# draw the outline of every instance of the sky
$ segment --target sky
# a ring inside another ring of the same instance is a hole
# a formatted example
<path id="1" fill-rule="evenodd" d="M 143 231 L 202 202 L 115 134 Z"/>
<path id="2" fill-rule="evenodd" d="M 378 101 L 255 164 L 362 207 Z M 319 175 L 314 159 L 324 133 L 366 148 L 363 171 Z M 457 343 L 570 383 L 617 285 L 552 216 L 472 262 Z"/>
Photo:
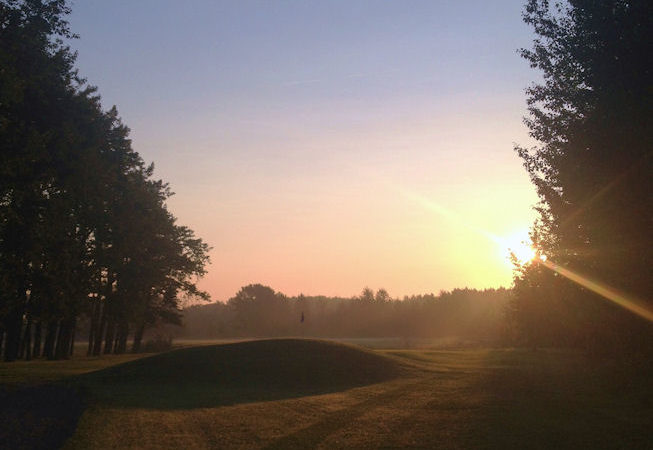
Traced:
<path id="1" fill-rule="evenodd" d="M 522 1 L 258 1 L 78 0 L 72 4 L 71 29 L 81 37 L 73 42 L 80 74 L 99 89 L 105 109 L 116 104 L 136 149 L 147 162 L 155 162 L 155 176 L 167 180 L 176 194 L 167 204 L 180 223 L 189 226 L 213 248 L 207 275 L 198 283 L 217 301 L 226 301 L 246 284 L 261 283 L 288 294 L 355 296 L 365 287 L 386 289 L 393 297 L 461 288 L 510 287 L 512 276 L 506 248 L 526 238 L 537 197 L 513 145 L 533 145 L 522 119 L 526 113 L 525 90 L 538 76 L 518 54 L 517 49 L 530 46 L 534 34 L 521 20 Z"/>

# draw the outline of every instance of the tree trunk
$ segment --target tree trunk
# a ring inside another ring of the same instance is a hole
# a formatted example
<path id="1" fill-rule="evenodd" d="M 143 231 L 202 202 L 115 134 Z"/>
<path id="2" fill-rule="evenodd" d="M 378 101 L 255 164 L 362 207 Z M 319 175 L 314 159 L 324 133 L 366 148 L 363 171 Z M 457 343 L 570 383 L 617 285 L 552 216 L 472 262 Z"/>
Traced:
<path id="1" fill-rule="evenodd" d="M 96 335 L 98 331 L 101 305 L 99 298 L 93 299 L 93 306 L 91 315 L 91 319 L 89 332 L 88 343 L 87 356 L 93 355 L 93 349 Z"/>
<path id="2" fill-rule="evenodd" d="M 42 324 L 40 320 L 36 322 L 34 336 L 34 340 L 32 356 L 34 358 L 39 358 L 41 355 L 41 350 L 42 328 Z"/>
<path id="3" fill-rule="evenodd" d="M 122 354 L 126 352 L 127 342 L 129 331 L 129 323 L 124 319 L 120 324 L 116 347 L 114 352 L 117 354 Z"/>
<path id="4" fill-rule="evenodd" d="M 99 325 L 96 331 L 94 344 L 93 351 L 93 355 L 96 356 L 100 355 L 101 352 L 102 340 L 103 335 L 107 320 L 106 313 L 106 303 L 103 308 L 101 303 L 99 307 L 101 310 L 101 316 L 98 310 L 98 315 L 100 316 Z"/>
<path id="5" fill-rule="evenodd" d="M 70 343 L 69 356 L 73 356 L 74 352 L 75 339 L 76 329 L 76 321 L 78 320 L 74 316 L 71 322 L 71 332 Z"/>
<path id="6" fill-rule="evenodd" d="M 4 357 L 6 362 L 14 361 L 17 359 L 19 351 L 20 341 L 20 337 L 22 329 L 22 315 L 15 314 L 9 318 L 8 325 L 6 329 L 5 349 L 5 353 Z"/>
<path id="7" fill-rule="evenodd" d="M 24 356 L 25 360 L 31 360 L 31 338 L 32 330 L 31 332 L 32 324 L 32 319 L 28 317 L 27 323 L 25 329 L 23 341 L 22 345 L 21 358 Z"/>
<path id="8" fill-rule="evenodd" d="M 144 333 L 145 325 L 144 321 L 136 330 L 132 347 L 132 353 L 139 353 L 140 351 L 141 343 Z"/>
<path id="9" fill-rule="evenodd" d="M 19 335 L 19 341 L 17 353 L 17 358 L 15 359 L 23 359 L 25 354 L 25 336 L 26 338 L 25 332 L 28 331 L 27 327 L 23 327 Z"/>
<path id="10" fill-rule="evenodd" d="M 112 353 L 113 349 L 114 340 L 115 326 L 115 322 L 112 320 L 110 320 L 107 326 L 104 349 L 103 353 L 108 354 Z"/>
<path id="11" fill-rule="evenodd" d="M 54 348 L 56 338 L 58 322 L 57 320 L 52 320 L 48 322 L 47 326 L 45 339 L 43 351 L 43 356 L 50 360 L 54 359 L 55 355 Z"/>
<path id="12" fill-rule="evenodd" d="M 116 277 L 114 272 L 109 269 L 107 277 L 106 292 L 103 313 L 103 319 L 106 329 L 104 339 L 105 337 L 104 349 L 103 353 L 108 354 L 112 352 L 115 325 L 114 316 L 115 316 L 114 309 L 115 309 L 114 302 L 114 294 L 113 290 Z M 102 335 L 100 335 L 99 339 L 101 348 Z M 98 354 L 101 350 L 98 347 Z"/>
<path id="13" fill-rule="evenodd" d="M 71 330 L 71 322 L 67 319 L 62 320 L 60 325 L 55 348 L 55 359 L 59 360 L 62 359 L 68 359 L 68 355 L 70 342 Z"/>

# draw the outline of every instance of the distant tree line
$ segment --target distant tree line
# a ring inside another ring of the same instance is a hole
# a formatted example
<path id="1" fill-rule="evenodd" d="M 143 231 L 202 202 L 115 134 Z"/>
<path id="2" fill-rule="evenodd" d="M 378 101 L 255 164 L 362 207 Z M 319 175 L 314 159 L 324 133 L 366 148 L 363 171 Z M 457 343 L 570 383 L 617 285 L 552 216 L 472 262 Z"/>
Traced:
<path id="1" fill-rule="evenodd" d="M 526 123 L 538 145 L 531 148 L 517 147 L 540 197 L 539 216 L 532 233 L 533 242 L 548 259 L 517 267 L 514 290 L 515 296 L 507 316 L 524 344 L 580 346 L 590 350 L 637 351 L 653 352 L 653 147 L 653 3 L 649 0 L 574 0 L 552 3 L 545 0 L 529 0 L 523 18 L 537 33 L 533 48 L 522 51 L 523 57 L 543 74 L 542 81 L 527 89 L 529 112 Z"/>
<path id="2" fill-rule="evenodd" d="M 504 313 L 511 296 L 510 290 L 502 289 L 475 290 L 471 289 L 456 289 L 452 291 L 394 299 L 383 288 L 375 292 L 367 288 L 358 296 L 348 298 L 317 296 L 305 296 L 289 297 L 266 286 L 256 284 L 244 287 L 226 303 L 192 306 L 184 310 L 183 328 L 176 330 L 177 336 L 189 338 L 221 338 L 287 336 L 373 338 L 389 337 L 404 338 L 455 338 L 475 342 L 500 343 L 506 336 Z"/>
<path id="3" fill-rule="evenodd" d="M 74 68 L 75 55 L 62 41 L 73 37 L 64 16 L 70 12 L 64 0 L 0 0 L 0 351 L 6 361 L 39 357 L 65 358 L 72 352 L 77 321 L 81 317 L 89 318 L 88 354 L 125 352 L 129 335 L 133 332 L 133 350 L 138 351 L 145 327 L 160 321 L 179 323 L 178 299 L 180 294 L 208 298 L 194 284 L 195 277 L 204 274 L 208 248 L 189 228 L 179 225 L 166 207 L 166 200 L 172 195 L 166 183 L 153 177 L 153 165 L 147 165 L 131 147 L 127 128 L 121 122 L 115 107 L 104 112 L 95 88 L 87 85 Z"/>

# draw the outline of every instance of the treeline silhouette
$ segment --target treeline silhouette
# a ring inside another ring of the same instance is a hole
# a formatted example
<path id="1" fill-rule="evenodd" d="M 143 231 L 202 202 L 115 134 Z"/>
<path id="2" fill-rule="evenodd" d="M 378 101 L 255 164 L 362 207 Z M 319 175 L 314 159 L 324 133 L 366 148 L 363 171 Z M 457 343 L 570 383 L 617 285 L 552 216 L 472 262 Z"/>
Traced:
<path id="1" fill-rule="evenodd" d="M 256 284 L 243 287 L 236 295 L 225 303 L 215 303 L 207 305 L 197 305 L 184 309 L 183 327 L 174 331 L 178 337 L 199 339 L 292 336 L 358 338 L 455 338 L 462 341 L 493 343 L 500 343 L 506 335 L 504 313 L 512 292 L 504 288 L 483 290 L 467 289 L 456 289 L 438 294 L 417 295 L 394 300 L 383 288 L 375 292 L 366 288 L 360 295 L 349 298 L 318 296 L 303 296 L 289 297 L 266 286 Z"/>
<path id="2" fill-rule="evenodd" d="M 153 177 L 153 165 L 147 165 L 131 147 L 127 128 L 121 123 L 115 107 L 104 112 L 95 88 L 87 85 L 74 68 L 75 55 L 61 40 L 74 38 L 64 17 L 70 12 L 65 1 L 3 0 L 0 5 L 0 351 L 5 360 L 40 357 L 65 358 L 72 352 L 77 321 L 81 316 L 89 319 L 88 354 L 125 352 L 129 336 L 133 333 L 133 350 L 138 351 L 145 327 L 160 321 L 179 322 L 178 299 L 179 294 L 209 297 L 197 289 L 193 280 L 204 273 L 208 248 L 189 228 L 179 225 L 164 203 L 172 195 L 166 183 Z"/>
<path id="3" fill-rule="evenodd" d="M 537 146 L 516 148 L 539 194 L 538 217 L 532 232 L 533 242 L 547 259 L 516 267 L 514 288 L 515 294 L 508 317 L 517 337 L 526 345 L 575 346 L 597 351 L 653 353 L 653 70 L 651 43 L 653 35 L 653 2 L 646 0 L 575 1 L 555 3 L 542 0 L 529 0 L 523 18 L 537 33 L 532 49 L 522 50 L 522 56 L 535 68 L 541 71 L 542 79 L 527 90 L 529 114 L 525 121 Z"/>

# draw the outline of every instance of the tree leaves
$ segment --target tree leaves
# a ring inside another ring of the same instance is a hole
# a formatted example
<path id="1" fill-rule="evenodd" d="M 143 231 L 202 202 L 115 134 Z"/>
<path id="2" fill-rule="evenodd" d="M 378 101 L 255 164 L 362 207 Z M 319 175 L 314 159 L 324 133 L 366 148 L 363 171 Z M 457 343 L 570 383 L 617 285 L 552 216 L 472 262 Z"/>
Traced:
<path id="1" fill-rule="evenodd" d="M 96 88 L 85 84 L 74 68 L 75 54 L 62 42 L 62 38 L 73 38 L 66 19 L 71 10 L 64 0 L 0 0 L 0 152 L 0 333 L 7 331 L 5 358 L 15 359 L 20 351 L 24 323 L 39 322 L 60 324 L 59 336 L 71 338 L 70 328 L 78 316 L 102 311 L 101 323 L 119 324 L 118 333 L 128 333 L 129 323 L 139 326 L 152 324 L 159 320 L 178 321 L 178 295 L 184 294 L 206 299 L 209 295 L 197 289 L 195 279 L 205 273 L 209 247 L 188 228 L 176 224 L 176 219 L 168 210 L 165 202 L 172 194 L 167 183 L 154 178 L 154 164 L 147 165 L 132 148 L 128 128 L 121 122 L 116 106 L 103 112 Z M 112 339 L 113 328 L 107 324 L 106 340 Z"/>
<path id="2" fill-rule="evenodd" d="M 529 115 L 525 120 L 531 135 L 540 143 L 532 148 L 515 147 L 537 189 L 540 200 L 537 210 L 540 216 L 533 229 L 533 242 L 557 263 L 589 275 L 593 278 L 636 297 L 648 298 L 653 288 L 649 267 L 653 267 L 651 229 L 653 222 L 652 182 L 653 100 L 653 70 L 650 57 L 653 16 L 653 7 L 649 1 L 603 1 L 575 0 L 551 4 L 547 1 L 530 0 L 525 7 L 524 21 L 533 27 L 537 36 L 531 49 L 522 50 L 521 55 L 543 74 L 543 82 L 526 89 Z M 551 301 L 550 295 L 563 295 L 563 290 L 554 289 L 542 297 L 544 283 L 552 284 L 551 274 L 542 276 L 538 267 L 515 274 L 516 302 L 526 305 L 528 296 L 535 296 L 544 301 Z M 564 288 L 566 300 L 587 306 L 592 303 L 600 305 L 602 319 L 613 334 L 629 320 L 621 320 L 622 311 L 607 306 L 604 300 L 579 288 Z M 592 329 L 581 319 L 574 327 Z M 532 277 L 550 281 L 533 283 L 528 280 Z M 568 322 L 560 309 L 559 323 Z M 634 328 L 648 327 L 637 323 Z"/>

